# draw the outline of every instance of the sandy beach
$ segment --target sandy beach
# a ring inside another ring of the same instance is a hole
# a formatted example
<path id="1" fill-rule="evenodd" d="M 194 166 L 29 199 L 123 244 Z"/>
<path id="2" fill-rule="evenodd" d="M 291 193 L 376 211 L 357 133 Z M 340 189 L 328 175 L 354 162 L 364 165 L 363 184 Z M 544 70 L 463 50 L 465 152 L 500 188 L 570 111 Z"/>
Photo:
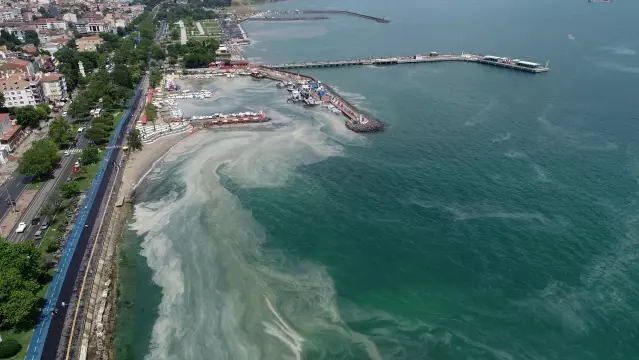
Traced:
<path id="1" fill-rule="evenodd" d="M 174 146 L 184 139 L 192 135 L 189 133 L 180 133 L 163 137 L 158 139 L 152 143 L 148 144 L 144 144 L 142 150 L 132 152 L 126 164 L 122 179 L 122 184 L 120 190 L 120 195 L 129 196 L 135 187 L 148 172 L 151 171 L 155 163 L 162 159 L 168 152 Z"/>

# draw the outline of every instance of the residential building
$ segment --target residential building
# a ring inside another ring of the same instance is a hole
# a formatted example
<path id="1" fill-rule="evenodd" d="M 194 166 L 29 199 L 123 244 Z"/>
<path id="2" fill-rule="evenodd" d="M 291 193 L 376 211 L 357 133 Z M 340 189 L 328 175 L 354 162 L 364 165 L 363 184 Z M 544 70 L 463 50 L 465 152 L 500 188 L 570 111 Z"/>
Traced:
<path id="1" fill-rule="evenodd" d="M 11 30 L 10 33 L 15 36 L 22 41 L 24 41 L 25 32 L 28 31 L 36 31 L 36 29 L 35 25 L 21 25 L 23 26 L 16 27 Z"/>
<path id="2" fill-rule="evenodd" d="M 0 162 L 6 163 L 7 157 L 5 153 L 9 153 L 14 151 L 24 137 L 25 134 L 22 130 L 21 126 L 16 124 L 14 120 L 11 119 L 8 113 L 0 113 L 0 152 L 3 152 L 3 156 L 0 156 Z"/>
<path id="3" fill-rule="evenodd" d="M 67 91 L 66 82 L 64 76 L 58 73 L 49 73 L 51 74 L 46 74 L 41 77 L 43 93 L 46 101 L 47 100 L 50 102 L 57 102 L 67 97 Z"/>
<path id="4" fill-rule="evenodd" d="M 78 22 L 77 15 L 74 13 L 66 13 L 64 14 L 63 15 L 63 20 L 68 21 L 66 22 L 76 23 Z"/>
<path id="5" fill-rule="evenodd" d="M 7 21 L 11 21 L 20 20 L 22 19 L 22 15 L 19 8 L 5 7 L 0 7 L 0 20 L 4 22 Z"/>
<path id="6" fill-rule="evenodd" d="M 14 74 L 6 77 L 0 78 L 0 91 L 3 92 L 5 99 L 5 106 L 10 107 L 19 107 L 31 105 L 34 106 L 43 102 L 44 98 L 41 79 L 37 77 L 23 74 Z"/>
<path id="7" fill-rule="evenodd" d="M 40 44 L 39 48 L 40 50 L 50 52 L 48 53 L 53 54 L 55 53 L 63 47 L 64 47 L 64 44 L 57 42 L 51 41 L 53 42 L 49 42 L 42 44 Z M 67 40 L 63 40 L 67 42 L 69 41 Z"/>
<path id="8" fill-rule="evenodd" d="M 110 32 L 112 28 L 108 22 L 100 21 L 94 21 L 92 22 L 88 22 L 87 27 L 87 33 L 95 33 Z"/>
<path id="9" fill-rule="evenodd" d="M 56 39 L 66 39 L 70 36 L 68 36 L 66 31 L 62 30 L 40 30 L 38 34 L 39 39 L 41 44 L 42 43 L 50 42 Z"/>
<path id="10" fill-rule="evenodd" d="M 80 38 L 76 40 L 77 50 L 79 51 L 93 52 L 105 41 L 97 35 L 89 36 Z"/>
<path id="11" fill-rule="evenodd" d="M 66 21 L 62 20 L 58 20 L 53 18 L 41 18 L 35 20 L 34 23 L 38 30 L 66 30 L 68 27 Z"/>
<path id="12" fill-rule="evenodd" d="M 26 22 L 31 22 L 34 15 L 34 13 L 29 11 L 22 13 L 22 20 Z"/>
<path id="13" fill-rule="evenodd" d="M 6 62 L 0 65 L 0 75 L 4 76 L 16 74 L 29 75 L 35 74 L 39 69 L 38 65 L 30 61 L 22 59 L 14 59 Z"/>

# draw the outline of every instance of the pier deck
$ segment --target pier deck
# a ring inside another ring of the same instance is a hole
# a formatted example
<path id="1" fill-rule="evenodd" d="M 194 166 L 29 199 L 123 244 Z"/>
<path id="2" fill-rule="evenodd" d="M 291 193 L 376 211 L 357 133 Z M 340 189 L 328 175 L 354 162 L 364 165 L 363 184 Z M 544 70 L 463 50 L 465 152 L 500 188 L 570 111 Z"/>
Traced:
<path id="1" fill-rule="evenodd" d="M 266 10 L 262 11 L 256 12 L 251 17 L 241 20 L 242 21 L 249 20 L 254 17 L 258 18 L 261 16 L 276 14 L 281 15 L 288 15 L 295 14 L 293 15 L 303 14 L 326 15 L 345 15 L 374 21 L 380 23 L 389 23 L 390 21 L 386 19 L 360 13 L 342 10 Z"/>
<path id="2" fill-rule="evenodd" d="M 519 60 L 512 60 L 505 58 L 499 58 L 491 56 L 485 56 L 470 54 L 451 54 L 449 55 L 419 55 L 404 57 L 387 57 L 364 59 L 336 60 L 332 61 L 319 61 L 264 65 L 264 67 L 280 70 L 289 69 L 318 68 L 373 65 L 380 66 L 402 64 L 408 64 L 451 61 L 472 62 L 534 73 L 548 72 L 549 68 L 542 65 Z"/>

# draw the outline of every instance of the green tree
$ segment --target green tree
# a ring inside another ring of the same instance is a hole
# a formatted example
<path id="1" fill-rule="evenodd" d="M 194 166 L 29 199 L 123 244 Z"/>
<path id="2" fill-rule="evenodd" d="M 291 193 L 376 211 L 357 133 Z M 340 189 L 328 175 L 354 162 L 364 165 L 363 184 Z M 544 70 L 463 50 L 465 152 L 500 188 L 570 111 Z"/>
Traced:
<path id="1" fill-rule="evenodd" d="M 4 108 L 5 100 L 4 93 L 0 92 L 0 108 Z"/>
<path id="2" fill-rule="evenodd" d="M 60 188 L 61 193 L 64 198 L 69 199 L 75 197 L 79 192 L 79 184 L 75 181 L 71 181 L 63 184 Z"/>
<path id="3" fill-rule="evenodd" d="M 21 276 L 25 279 L 30 280 L 37 280 L 41 274 L 40 263 L 40 252 L 29 243 L 28 242 L 16 243 L 9 243 L 3 240 L 0 240 L 0 270 L 13 268 L 17 269 Z"/>
<path id="4" fill-rule="evenodd" d="M 151 70 L 149 78 L 149 83 L 151 88 L 153 88 L 157 87 L 160 83 L 162 79 L 162 75 L 160 71 L 159 70 L 155 68 Z"/>
<path id="5" fill-rule="evenodd" d="M 41 120 L 45 120 L 49 115 L 52 111 L 50 106 L 46 104 L 42 103 L 40 104 L 38 104 L 35 108 L 39 115 L 41 119 Z"/>
<path id="6" fill-rule="evenodd" d="M 132 88 L 132 75 L 131 71 L 126 65 L 120 64 L 116 64 L 113 71 L 111 74 L 114 82 L 119 85 L 129 88 Z"/>
<path id="7" fill-rule="evenodd" d="M 37 309 L 39 299 L 33 292 L 26 290 L 18 290 L 11 293 L 7 300 L 3 302 L 0 308 L 4 323 L 15 326 L 26 322 L 34 313 Z"/>
<path id="8" fill-rule="evenodd" d="M 141 140 L 141 135 L 139 129 L 138 129 L 133 128 L 129 133 L 127 139 L 128 145 L 131 149 L 136 150 L 141 150 L 143 145 Z"/>
<path id="9" fill-rule="evenodd" d="M 25 152 L 20 160 L 18 168 L 18 172 L 25 175 L 32 176 L 41 179 L 50 176 L 55 166 L 61 158 L 57 147 L 53 141 L 49 140 L 33 141 L 31 148 L 26 151 Z"/>
<path id="10" fill-rule="evenodd" d="M 16 118 L 18 124 L 24 127 L 38 128 L 42 120 L 46 119 L 43 110 L 38 110 L 32 106 L 23 106 L 25 107 L 13 108 L 12 110 Z"/>
<path id="11" fill-rule="evenodd" d="M 51 122 L 49 130 L 49 138 L 59 147 L 68 144 L 74 136 L 71 125 L 65 119 L 61 118 L 56 118 Z"/>
<path id="12" fill-rule="evenodd" d="M 14 267 L 9 267 L 11 268 L 3 269 L 0 272 L 0 299 L 2 302 L 6 301 L 13 292 L 18 290 L 22 290 L 37 291 L 39 286 L 37 282 L 29 279 L 25 279 L 21 274 L 19 270 Z"/>
<path id="13" fill-rule="evenodd" d="M 158 44 L 154 44 L 151 48 L 152 53 L 151 54 L 152 58 L 159 60 L 164 60 L 166 55 L 166 52 Z"/>
<path id="14" fill-rule="evenodd" d="M 180 36 L 180 31 L 176 28 L 174 28 L 171 32 L 171 39 L 174 40 L 179 40 L 181 35 Z"/>
<path id="15" fill-rule="evenodd" d="M 94 146 L 90 146 L 83 149 L 80 160 L 82 164 L 83 165 L 87 165 L 96 163 L 100 160 L 100 156 L 99 149 Z"/>
<path id="16" fill-rule="evenodd" d="M 98 145 L 107 143 L 110 137 L 110 129 L 106 128 L 100 124 L 95 124 L 85 132 L 85 137 L 89 139 Z"/>
<path id="17" fill-rule="evenodd" d="M 24 42 L 28 44 L 32 44 L 36 46 L 40 45 L 40 41 L 37 32 L 33 30 L 26 30 L 24 33 Z"/>
<path id="18" fill-rule="evenodd" d="M 154 131 L 156 130 L 155 125 L 155 123 L 157 119 L 157 109 L 155 105 L 151 103 L 147 105 L 145 112 L 147 121 L 153 124 Z"/>

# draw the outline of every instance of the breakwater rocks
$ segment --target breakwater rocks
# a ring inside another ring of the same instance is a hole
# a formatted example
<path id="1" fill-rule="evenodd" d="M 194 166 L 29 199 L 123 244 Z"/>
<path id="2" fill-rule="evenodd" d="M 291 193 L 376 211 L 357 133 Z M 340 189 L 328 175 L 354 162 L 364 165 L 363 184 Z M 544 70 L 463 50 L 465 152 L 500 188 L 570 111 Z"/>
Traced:
<path id="1" fill-rule="evenodd" d="M 384 131 L 385 127 L 384 123 L 378 120 L 369 118 L 368 122 L 366 123 L 357 122 L 350 119 L 346 120 L 345 124 L 348 129 L 354 132 L 360 133 L 371 132 L 379 132 Z"/>

